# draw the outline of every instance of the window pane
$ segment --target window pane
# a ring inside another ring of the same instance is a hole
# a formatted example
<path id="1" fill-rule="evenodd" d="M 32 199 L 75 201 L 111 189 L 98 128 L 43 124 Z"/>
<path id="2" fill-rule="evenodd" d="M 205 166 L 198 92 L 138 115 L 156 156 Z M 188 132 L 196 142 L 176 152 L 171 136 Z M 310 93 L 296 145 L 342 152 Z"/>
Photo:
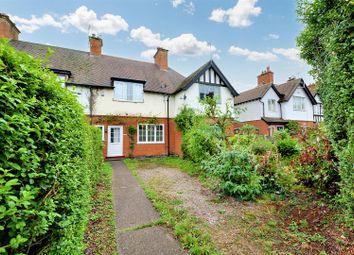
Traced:
<path id="1" fill-rule="evenodd" d="M 156 142 L 162 142 L 164 140 L 163 137 L 163 125 L 157 125 L 156 128 Z"/>
<path id="2" fill-rule="evenodd" d="M 200 99 L 202 99 L 206 96 L 211 96 L 209 97 L 217 98 L 217 103 L 219 103 L 221 102 L 220 93 L 220 87 L 218 86 L 212 86 L 203 84 L 199 84 L 199 87 Z"/>
<path id="3" fill-rule="evenodd" d="M 126 100 L 131 101 L 133 101 L 133 83 L 128 82 L 126 83 L 127 91 L 127 95 Z"/>
<path id="4" fill-rule="evenodd" d="M 147 126 L 148 130 L 147 132 L 148 134 L 147 141 L 150 142 L 154 142 L 155 140 L 155 125 L 149 125 Z"/>
<path id="5" fill-rule="evenodd" d="M 143 84 L 135 83 L 133 85 L 133 100 L 139 102 L 143 102 Z"/>
<path id="6" fill-rule="evenodd" d="M 110 142 L 113 143 L 119 143 L 120 141 L 120 128 L 116 127 L 117 128 L 111 128 L 110 131 Z"/>
<path id="7" fill-rule="evenodd" d="M 146 142 L 146 125 L 139 125 L 139 135 L 138 133 L 139 137 L 139 142 Z"/>

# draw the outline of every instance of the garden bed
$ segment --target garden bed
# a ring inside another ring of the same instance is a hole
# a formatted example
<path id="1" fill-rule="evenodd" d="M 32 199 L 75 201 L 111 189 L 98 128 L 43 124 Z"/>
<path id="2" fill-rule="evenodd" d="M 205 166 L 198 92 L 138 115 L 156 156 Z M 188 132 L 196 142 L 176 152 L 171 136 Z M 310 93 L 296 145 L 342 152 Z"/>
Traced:
<path id="1" fill-rule="evenodd" d="M 210 234 L 212 240 L 219 251 L 225 254 L 352 254 L 353 248 L 353 233 L 340 224 L 336 217 L 337 212 L 324 200 L 311 193 L 296 193 L 291 197 L 283 199 L 278 198 L 257 200 L 257 202 L 241 202 L 229 197 L 222 197 L 215 191 L 209 188 L 214 186 L 208 182 L 207 177 L 197 174 L 198 170 L 193 170 L 189 162 L 174 158 L 163 158 L 159 159 L 149 159 L 142 161 L 135 160 L 137 174 L 146 185 L 155 191 L 158 196 L 169 200 L 177 210 L 182 209 L 202 220 L 197 227 Z"/>

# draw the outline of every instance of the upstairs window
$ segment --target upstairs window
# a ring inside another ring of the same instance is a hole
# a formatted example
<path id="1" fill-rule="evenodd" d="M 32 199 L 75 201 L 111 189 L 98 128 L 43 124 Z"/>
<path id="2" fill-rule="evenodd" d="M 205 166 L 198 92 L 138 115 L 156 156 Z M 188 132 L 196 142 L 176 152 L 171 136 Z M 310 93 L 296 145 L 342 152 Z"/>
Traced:
<path id="1" fill-rule="evenodd" d="M 205 98 L 206 96 L 210 97 L 215 98 L 217 99 L 217 103 L 221 103 L 221 100 L 220 95 L 221 97 L 220 90 L 220 86 L 207 85 L 203 84 L 199 84 L 199 90 L 200 98 L 201 100 Z"/>
<path id="2" fill-rule="evenodd" d="M 164 143 L 164 126 L 161 124 L 156 125 L 152 124 L 139 124 L 138 127 L 138 143 Z"/>
<path id="3" fill-rule="evenodd" d="M 293 110 L 296 111 L 305 111 L 305 99 L 304 97 L 294 96 L 293 106 Z"/>
<path id="4" fill-rule="evenodd" d="M 268 110 L 271 111 L 275 112 L 276 110 L 276 100 L 274 99 L 268 99 Z"/>
<path id="5" fill-rule="evenodd" d="M 132 82 L 124 81 L 114 81 L 114 99 L 122 101 L 139 102 L 143 102 L 143 84 L 141 83 Z"/>

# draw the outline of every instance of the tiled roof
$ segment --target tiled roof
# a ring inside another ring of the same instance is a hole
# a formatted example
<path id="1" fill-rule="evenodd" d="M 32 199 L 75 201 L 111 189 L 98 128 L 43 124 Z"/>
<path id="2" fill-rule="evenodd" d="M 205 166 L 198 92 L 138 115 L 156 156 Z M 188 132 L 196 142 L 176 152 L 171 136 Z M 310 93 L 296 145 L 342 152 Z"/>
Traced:
<path id="1" fill-rule="evenodd" d="M 283 99 L 281 100 L 286 101 L 288 101 L 295 91 L 296 89 L 300 84 L 302 80 L 303 79 L 299 78 L 297 79 L 293 79 L 289 80 L 285 83 L 278 85 L 276 85 L 276 87 L 279 92 L 280 93 L 284 95 Z"/>
<path id="2" fill-rule="evenodd" d="M 111 78 L 114 77 L 118 78 L 145 81 L 144 91 L 170 94 L 174 93 L 185 77 L 170 68 L 167 70 L 161 70 L 156 64 L 152 63 L 105 55 L 98 56 L 94 56 L 87 52 L 64 48 L 28 42 L 14 40 L 9 43 L 19 51 L 27 52 L 35 57 L 41 58 L 45 58 L 48 48 L 54 51 L 50 56 L 47 63 L 49 68 L 69 71 L 73 74 L 68 81 L 69 83 L 98 86 L 112 86 Z"/>
<path id="3" fill-rule="evenodd" d="M 272 86 L 272 84 L 266 84 L 268 85 L 264 85 L 258 86 L 255 88 L 245 91 L 241 93 L 236 97 L 235 98 L 235 103 L 236 105 L 259 99 L 261 99 Z"/>
<path id="4" fill-rule="evenodd" d="M 266 117 L 262 117 L 262 121 L 263 119 L 266 123 L 271 124 L 283 124 L 288 123 L 288 121 L 281 118 L 276 118 Z"/>

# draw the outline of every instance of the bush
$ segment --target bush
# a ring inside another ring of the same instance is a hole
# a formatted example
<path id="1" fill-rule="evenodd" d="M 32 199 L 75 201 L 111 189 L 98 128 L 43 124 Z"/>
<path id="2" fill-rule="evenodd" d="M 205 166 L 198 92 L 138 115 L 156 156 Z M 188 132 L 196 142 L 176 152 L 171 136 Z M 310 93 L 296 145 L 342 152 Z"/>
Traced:
<path id="1" fill-rule="evenodd" d="M 42 68 L 43 63 L 24 53 L 18 53 L 4 41 L 0 41 L 0 145 L 0 218 L 1 222 L 0 243 L 0 252 L 11 254 L 19 253 L 34 254 L 40 253 L 53 254 L 81 254 L 84 247 L 83 238 L 88 216 L 91 192 L 95 185 L 102 166 L 102 143 L 100 134 L 97 128 L 88 126 L 81 107 L 72 93 L 62 87 L 55 74 L 46 69 Z"/>
<path id="2" fill-rule="evenodd" d="M 299 165 L 297 168 L 297 175 L 299 180 L 307 187 L 315 188 L 320 193 L 330 194 L 333 195 L 337 193 L 339 188 L 338 183 L 340 180 L 338 169 L 338 161 L 334 154 L 333 148 L 323 128 L 317 126 L 312 128 L 308 128 L 303 134 L 299 136 L 302 146 L 299 161 Z"/>
<path id="3" fill-rule="evenodd" d="M 251 157 L 248 152 L 240 150 L 234 150 L 230 151 L 226 150 L 222 150 L 221 152 L 211 157 L 207 160 L 203 161 L 202 168 L 211 174 L 216 176 L 221 179 L 220 188 L 224 193 L 234 196 L 236 198 L 243 200 L 251 200 L 255 199 L 257 195 L 261 194 L 261 184 L 260 186 L 261 177 L 257 173 L 254 168 L 251 161 Z"/>
<path id="4" fill-rule="evenodd" d="M 278 131 L 275 135 L 275 143 L 279 153 L 284 157 L 287 158 L 292 157 L 299 154 L 300 149 L 298 144 L 297 140 L 293 138 L 285 131 Z"/>
<path id="5" fill-rule="evenodd" d="M 194 162 L 198 163 L 219 152 L 220 148 L 224 146 L 224 143 L 221 138 L 222 134 L 221 130 L 216 126 L 212 126 L 202 122 L 197 125 L 194 125 L 183 137 L 182 149 L 184 154 L 184 157 L 188 158 Z"/>
<path id="6" fill-rule="evenodd" d="M 195 125 L 200 121 L 201 117 L 197 114 L 196 114 L 194 109 L 190 108 L 191 107 L 184 106 L 175 118 L 174 120 L 179 131 L 180 131 L 184 134 L 188 131 Z"/>
<path id="7" fill-rule="evenodd" d="M 299 133 L 302 128 L 300 125 L 298 121 L 290 120 L 286 125 L 286 129 L 291 135 L 295 135 Z"/>
<path id="8" fill-rule="evenodd" d="M 267 140 L 265 137 L 259 136 L 253 141 L 253 142 L 250 147 L 251 150 L 253 154 L 258 155 L 263 155 L 267 153 L 268 152 L 272 152 L 274 148 L 274 146 L 271 141 Z"/>

